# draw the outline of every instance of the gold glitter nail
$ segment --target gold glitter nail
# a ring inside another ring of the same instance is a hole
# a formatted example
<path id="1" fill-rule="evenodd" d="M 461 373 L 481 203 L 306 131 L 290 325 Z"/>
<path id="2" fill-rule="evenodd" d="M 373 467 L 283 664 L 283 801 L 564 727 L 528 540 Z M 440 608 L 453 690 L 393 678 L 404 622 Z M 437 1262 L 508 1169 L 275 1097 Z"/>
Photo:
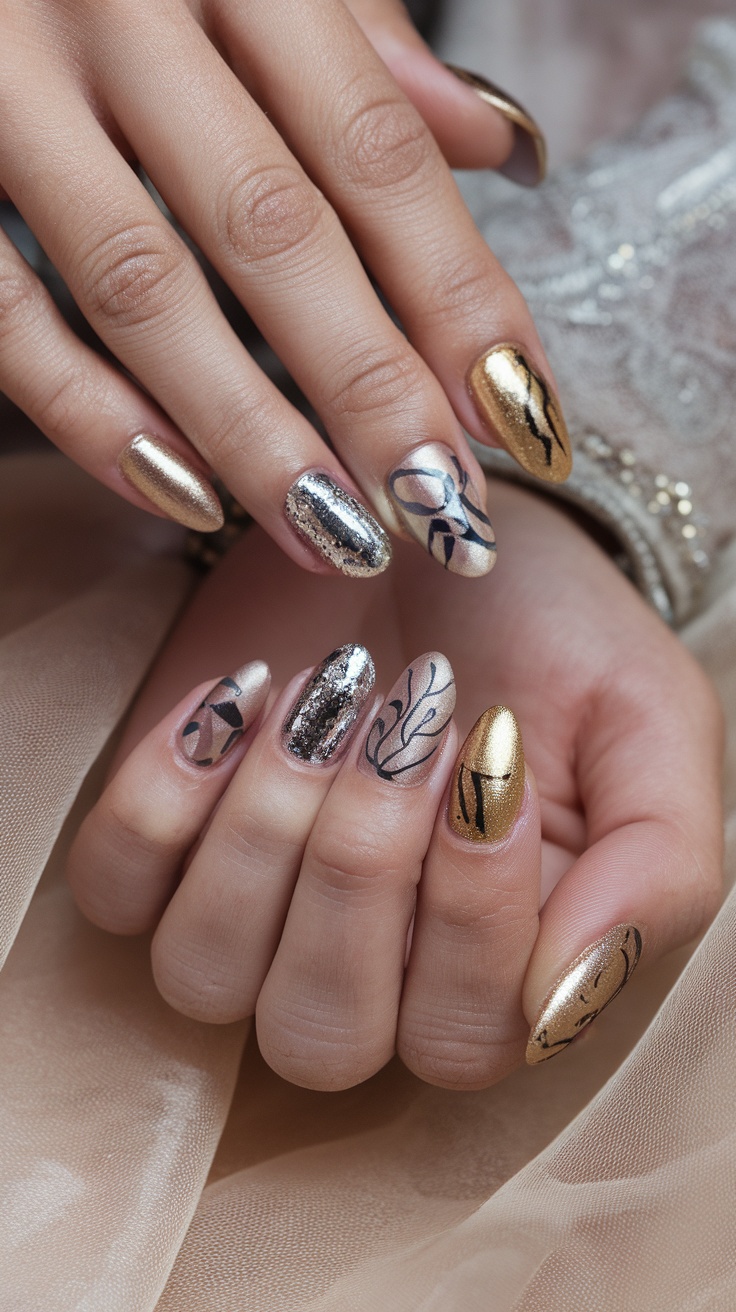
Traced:
<path id="1" fill-rule="evenodd" d="M 481 418 L 493 428 L 508 451 L 526 471 L 548 482 L 559 483 L 566 480 L 572 469 L 571 443 L 564 420 L 558 406 L 545 382 L 531 367 L 520 348 L 512 344 L 500 344 L 489 349 L 473 366 L 468 379 L 470 391 Z"/>
<path id="2" fill-rule="evenodd" d="M 219 500 L 211 484 L 180 455 L 157 438 L 141 433 L 125 447 L 118 457 L 117 466 L 124 478 L 155 505 L 177 522 L 191 529 L 203 532 L 213 532 L 223 527 L 224 517 Z"/>
<path id="3" fill-rule="evenodd" d="M 287 517 L 296 530 L 316 551 L 344 574 L 351 577 L 373 577 L 387 568 L 391 560 L 391 546 L 387 534 L 366 508 L 322 471 L 307 471 L 287 491 L 284 508 Z"/>
<path id="4" fill-rule="evenodd" d="M 507 160 L 497 171 L 517 184 L 533 187 L 545 180 L 547 166 L 547 154 L 545 138 L 539 126 L 526 109 L 507 93 L 484 77 L 448 63 L 447 68 L 464 83 L 472 88 L 483 101 L 494 108 L 510 122 L 514 130 L 514 146 Z"/>
<path id="5" fill-rule="evenodd" d="M 494 706 L 482 714 L 466 739 L 456 761 L 452 783 L 448 814 L 450 826 L 461 836 L 474 842 L 492 843 L 503 839 L 511 828 L 519 812 L 524 795 L 525 779 L 524 755 L 520 730 L 514 714 L 505 706 Z"/>
<path id="6" fill-rule="evenodd" d="M 539 1064 L 560 1052 L 576 1038 L 622 990 L 638 964 L 642 946 L 641 933 L 632 925 L 620 923 L 580 954 L 551 990 L 530 1033 L 525 1059 L 529 1065 Z"/>

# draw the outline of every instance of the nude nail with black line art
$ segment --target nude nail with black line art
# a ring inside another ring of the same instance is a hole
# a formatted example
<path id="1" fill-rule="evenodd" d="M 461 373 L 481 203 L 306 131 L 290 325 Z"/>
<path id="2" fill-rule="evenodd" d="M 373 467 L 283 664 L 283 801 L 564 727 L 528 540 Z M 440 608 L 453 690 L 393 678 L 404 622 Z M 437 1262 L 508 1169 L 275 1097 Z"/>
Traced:
<path id="1" fill-rule="evenodd" d="M 265 662 L 256 660 L 248 663 L 233 674 L 218 681 L 210 690 L 179 734 L 179 746 L 183 754 L 193 765 L 208 767 L 220 762 L 234 747 L 257 717 L 267 698 L 271 679 L 270 671 Z"/>
<path id="2" fill-rule="evenodd" d="M 429 776 L 438 758 L 452 719 L 456 695 L 454 676 L 449 661 L 440 653 L 432 652 L 420 656 L 407 667 L 393 686 L 370 725 L 358 762 L 359 768 L 366 776 L 406 787 L 421 783 Z"/>
<path id="3" fill-rule="evenodd" d="M 504 838 L 513 826 L 522 805 L 525 785 L 525 765 L 521 733 L 513 712 L 506 707 L 498 705 L 488 709 L 479 718 L 466 739 L 458 755 L 453 774 L 448 812 L 450 827 L 460 836 L 474 843 L 494 843 Z"/>

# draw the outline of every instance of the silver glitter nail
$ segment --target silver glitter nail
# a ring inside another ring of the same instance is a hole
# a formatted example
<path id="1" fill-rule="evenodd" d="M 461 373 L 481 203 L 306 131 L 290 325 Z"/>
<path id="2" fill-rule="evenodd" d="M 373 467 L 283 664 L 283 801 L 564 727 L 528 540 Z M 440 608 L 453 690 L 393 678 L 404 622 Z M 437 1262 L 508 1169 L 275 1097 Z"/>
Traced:
<path id="1" fill-rule="evenodd" d="M 286 495 L 285 514 L 297 531 L 323 557 L 349 577 L 372 577 L 386 569 L 391 559 L 391 546 L 387 534 L 366 508 L 350 495 L 325 473 L 310 470 L 295 481 Z"/>
<path id="2" fill-rule="evenodd" d="M 346 744 L 375 683 L 375 671 L 371 657 L 364 646 L 349 644 L 332 652 L 317 668 L 290 711 L 282 727 L 282 741 L 285 749 L 301 760 L 314 764 L 327 762 Z"/>

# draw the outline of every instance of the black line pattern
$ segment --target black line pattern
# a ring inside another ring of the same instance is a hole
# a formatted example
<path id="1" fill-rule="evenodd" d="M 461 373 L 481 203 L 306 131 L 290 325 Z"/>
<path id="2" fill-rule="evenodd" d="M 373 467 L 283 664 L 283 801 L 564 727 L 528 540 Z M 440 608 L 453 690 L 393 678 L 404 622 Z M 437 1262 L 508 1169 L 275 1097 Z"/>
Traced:
<path id="1" fill-rule="evenodd" d="M 545 462 L 548 468 L 552 466 L 553 442 L 567 458 L 568 452 L 558 433 L 554 402 L 544 381 L 532 371 L 524 356 L 519 352 L 514 352 L 514 361 L 521 376 L 522 374 L 526 388 L 526 399 L 524 405 L 524 412 L 527 426 L 531 434 L 541 445 L 545 454 Z M 533 394 L 535 386 L 539 389 L 542 398 L 541 411 L 550 432 L 546 433 L 541 431 L 537 422 L 541 407 Z"/>
<path id="2" fill-rule="evenodd" d="M 215 759 L 224 756 L 244 733 L 244 721 L 236 700 L 243 695 L 241 687 L 231 678 L 227 676 L 217 684 L 199 706 L 196 717 L 189 721 L 182 731 L 182 740 L 185 753 L 194 764 L 204 767 L 212 764 Z"/>
<path id="3" fill-rule="evenodd" d="M 427 550 L 448 569 L 458 542 L 475 545 L 489 552 L 495 552 L 495 540 L 489 517 L 470 497 L 474 489 L 467 472 L 453 454 L 448 458 L 455 472 L 432 466 L 399 467 L 389 477 L 389 488 L 397 503 L 408 516 L 429 520 Z M 405 478 L 428 491 L 428 501 L 415 500 L 401 494 L 400 485 Z M 441 493 L 435 500 L 429 499 L 430 488 Z"/>
<path id="4" fill-rule="evenodd" d="M 424 687 L 417 690 L 415 669 L 412 665 L 407 669 L 405 691 L 387 703 L 373 722 L 366 741 L 365 756 L 379 777 L 386 780 L 393 780 L 422 765 L 432 757 L 440 745 L 441 738 L 450 721 L 454 704 L 454 679 L 440 683 L 435 662 L 429 661 L 429 678 Z"/>

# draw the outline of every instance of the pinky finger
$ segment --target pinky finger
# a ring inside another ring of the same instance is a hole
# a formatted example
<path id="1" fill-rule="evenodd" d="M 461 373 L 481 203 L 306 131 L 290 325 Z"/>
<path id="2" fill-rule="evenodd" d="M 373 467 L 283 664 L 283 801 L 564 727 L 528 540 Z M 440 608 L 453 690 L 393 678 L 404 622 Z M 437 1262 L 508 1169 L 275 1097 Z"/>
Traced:
<path id="1" fill-rule="evenodd" d="M 194 529 L 212 532 L 223 525 L 222 509 L 200 456 L 153 402 L 113 366 L 79 340 L 63 318 L 45 288 L 4 232 L 0 229 L 0 391 L 4 392 L 55 445 L 94 477 L 132 503 Z"/>
<path id="2" fill-rule="evenodd" d="M 263 661 L 253 661 L 215 684 L 200 685 L 142 740 L 126 759 L 80 828 L 69 855 L 66 874 L 80 908 L 94 924 L 117 934 L 138 934 L 155 927 L 171 895 L 187 855 L 201 834 L 241 760 L 245 734 L 257 720 L 267 698 L 271 672 Z"/>

